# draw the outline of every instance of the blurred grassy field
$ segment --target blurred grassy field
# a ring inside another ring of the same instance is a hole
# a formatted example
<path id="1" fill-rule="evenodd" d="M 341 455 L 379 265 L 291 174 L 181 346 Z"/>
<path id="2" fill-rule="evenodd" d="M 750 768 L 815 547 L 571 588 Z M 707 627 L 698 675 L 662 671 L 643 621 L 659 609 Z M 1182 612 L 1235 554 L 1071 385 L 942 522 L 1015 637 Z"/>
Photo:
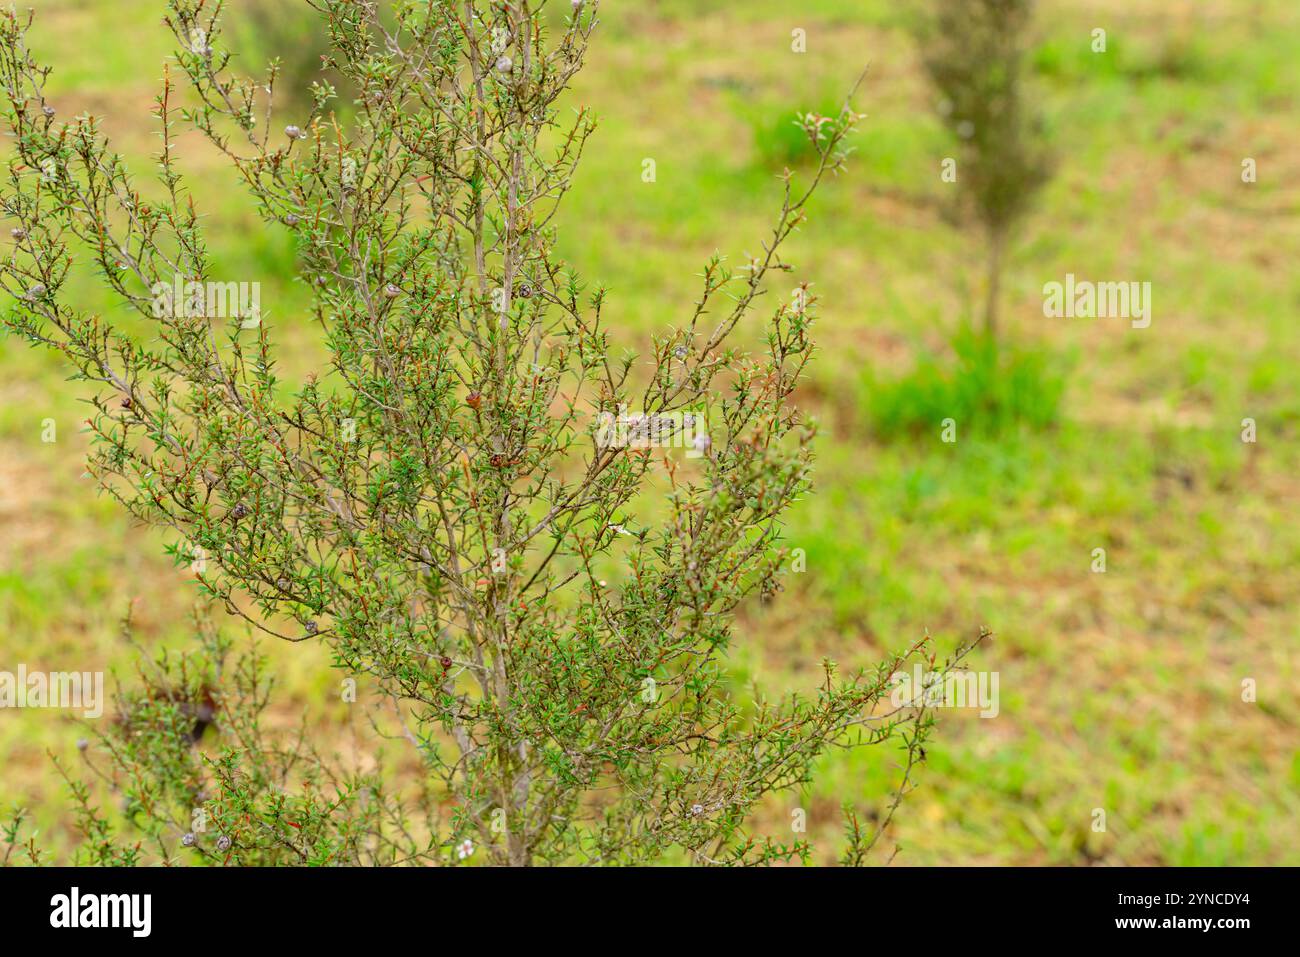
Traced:
<path id="1" fill-rule="evenodd" d="M 849 172 L 827 186 L 789 256 L 822 299 L 819 361 L 800 400 L 823 420 L 817 492 L 790 515 L 789 544 L 807 550 L 807 569 L 773 606 L 747 610 L 734 678 L 773 690 L 814 685 L 821 657 L 866 664 L 930 631 L 945 649 L 985 624 L 997 634 L 972 667 L 1000 672 L 1001 715 L 945 712 L 920 785 L 894 822 L 904 863 L 1300 864 L 1300 269 L 1300 9 L 1291 0 L 1042 2 L 1034 74 L 1062 161 L 1016 249 L 1005 281 L 1007 334 L 1066 375 L 1059 419 L 1051 428 L 990 430 L 961 421 L 958 443 L 941 443 L 938 428 L 900 436 L 872 427 L 876 396 L 929 356 L 945 363 L 951 335 L 980 302 L 979 241 L 943 220 L 939 159 L 949 153 L 897 4 L 888 0 L 806 0 L 795 15 L 779 0 L 612 2 L 574 96 L 603 118 L 563 217 L 563 251 L 587 278 L 607 282 L 620 339 L 630 346 L 686 315 L 701 264 L 717 248 L 736 258 L 757 248 L 777 203 L 781 165 L 799 160 L 787 126 L 796 109 L 826 109 L 870 62 L 859 106 L 868 114 Z M 160 535 L 134 527 L 82 477 L 84 396 L 52 357 L 0 339 L 0 668 L 91 669 L 130 663 L 116 626 L 130 604 L 146 641 L 179 640 L 194 588 L 162 552 Z M 169 46 L 158 0 L 38 0 L 38 52 L 60 65 L 53 87 L 62 112 L 93 110 L 143 174 L 156 141 L 147 114 Z M 194 137 L 186 137 L 185 165 L 210 186 L 202 196 L 222 274 L 261 282 L 269 320 L 290 348 L 284 373 L 302 375 L 311 365 L 310 335 L 293 313 L 303 296 L 283 279 L 293 258 L 287 237 L 263 232 L 226 169 Z M 46 752 L 74 760 L 78 724 L 42 711 L 0 711 L 0 804 L 25 803 L 56 845 L 67 840 L 66 799 Z M 879 807 L 893 782 L 895 753 L 830 754 L 814 788 L 765 807 L 762 828 L 787 835 L 791 808 L 805 807 L 820 860 L 833 858 L 842 802 Z M 1041 286 L 1066 275 L 1152 282 L 1153 325 L 1136 331 L 1120 320 L 1044 319 Z M 330 717 L 336 682 L 318 648 L 277 651 L 285 722 L 306 712 Z M 83 301 L 120 315 L 87 277 Z M 1090 52 L 1092 28 L 1108 30 L 1108 53 Z M 1258 161 L 1258 183 L 1241 183 L 1242 158 Z M 1258 421 L 1258 443 L 1240 441 L 1242 418 Z M 792 29 L 807 30 L 807 53 L 790 51 Z M 1096 547 L 1107 549 L 1107 573 L 1089 571 Z M 41 443 L 43 419 L 57 421 L 58 442 Z M 1258 702 L 1241 701 L 1242 679 L 1256 680 Z M 657 182 L 641 182 L 642 159 L 656 160 Z M 1107 810 L 1107 832 L 1092 832 L 1093 808 Z"/>

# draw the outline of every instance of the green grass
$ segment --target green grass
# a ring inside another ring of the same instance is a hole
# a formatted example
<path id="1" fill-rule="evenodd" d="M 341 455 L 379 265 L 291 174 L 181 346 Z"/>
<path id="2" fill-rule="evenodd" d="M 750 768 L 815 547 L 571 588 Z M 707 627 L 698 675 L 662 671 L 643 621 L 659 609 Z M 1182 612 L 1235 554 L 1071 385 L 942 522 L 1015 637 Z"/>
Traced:
<path id="1" fill-rule="evenodd" d="M 996 339 L 963 326 L 951 341 L 951 356 L 922 353 L 911 370 L 901 377 L 886 378 L 877 370 L 869 370 L 860 387 L 863 419 L 872 434 L 883 441 L 938 431 L 942 435 L 950 422 L 950 438 L 973 434 L 983 437 L 1003 437 L 1018 429 L 1041 431 L 1057 425 L 1068 375 L 1068 362 L 1042 349 Z"/>

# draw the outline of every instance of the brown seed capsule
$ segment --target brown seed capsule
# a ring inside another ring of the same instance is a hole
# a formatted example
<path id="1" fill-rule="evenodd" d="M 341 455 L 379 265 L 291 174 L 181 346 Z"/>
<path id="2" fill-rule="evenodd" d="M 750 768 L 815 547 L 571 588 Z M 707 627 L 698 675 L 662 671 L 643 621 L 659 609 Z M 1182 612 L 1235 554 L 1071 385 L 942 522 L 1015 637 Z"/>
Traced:
<path id="1" fill-rule="evenodd" d="M 448 669 L 452 666 L 452 661 L 449 657 L 444 655 L 439 660 L 439 662 L 444 669 Z"/>
<path id="2" fill-rule="evenodd" d="M 27 234 L 25 230 L 21 228 L 15 228 L 11 230 L 11 235 L 14 240 L 21 242 L 26 238 Z"/>
<path id="3" fill-rule="evenodd" d="M 469 394 L 466 398 L 466 403 L 473 409 L 477 410 L 480 407 L 482 400 L 481 392 L 475 391 Z"/>
<path id="4" fill-rule="evenodd" d="M 248 514 L 248 507 L 242 503 L 238 503 L 231 509 L 230 514 L 232 518 L 237 520 L 243 518 Z"/>

